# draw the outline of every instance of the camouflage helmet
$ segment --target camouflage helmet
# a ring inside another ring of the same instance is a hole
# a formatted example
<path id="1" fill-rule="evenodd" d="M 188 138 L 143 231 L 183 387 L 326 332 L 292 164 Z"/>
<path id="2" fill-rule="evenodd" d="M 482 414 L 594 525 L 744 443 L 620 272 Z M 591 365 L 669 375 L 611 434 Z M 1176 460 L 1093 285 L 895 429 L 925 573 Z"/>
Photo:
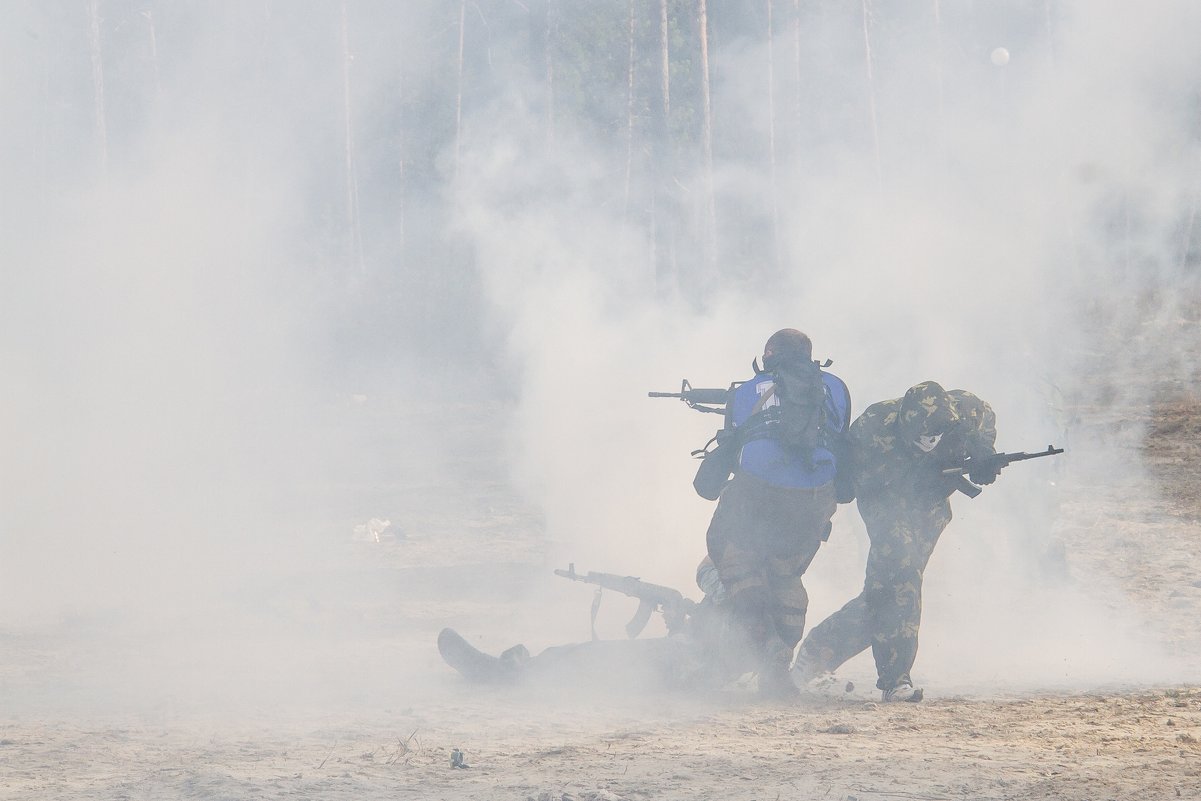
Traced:
<path id="1" fill-rule="evenodd" d="M 933 381 L 924 381 L 910 388 L 902 400 L 896 423 L 898 427 L 901 440 L 916 442 L 921 436 L 935 436 L 944 434 L 952 428 L 959 420 L 951 397 L 941 385 Z"/>
<path id="2" fill-rule="evenodd" d="M 783 363 L 808 361 L 812 360 L 812 344 L 810 339 L 806 334 L 796 329 L 788 328 L 779 330 L 770 336 L 764 347 L 762 362 L 765 369 L 770 370 Z"/>

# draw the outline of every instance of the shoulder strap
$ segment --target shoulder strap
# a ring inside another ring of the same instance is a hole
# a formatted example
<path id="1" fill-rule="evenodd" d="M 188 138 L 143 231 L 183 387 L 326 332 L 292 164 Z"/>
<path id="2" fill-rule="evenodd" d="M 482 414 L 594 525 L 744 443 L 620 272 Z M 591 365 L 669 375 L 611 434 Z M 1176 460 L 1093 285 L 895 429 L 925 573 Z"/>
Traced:
<path id="1" fill-rule="evenodd" d="M 776 395 L 776 385 L 774 384 L 762 393 L 754 405 L 750 416 L 744 425 L 754 419 L 756 415 L 763 411 L 768 400 Z"/>

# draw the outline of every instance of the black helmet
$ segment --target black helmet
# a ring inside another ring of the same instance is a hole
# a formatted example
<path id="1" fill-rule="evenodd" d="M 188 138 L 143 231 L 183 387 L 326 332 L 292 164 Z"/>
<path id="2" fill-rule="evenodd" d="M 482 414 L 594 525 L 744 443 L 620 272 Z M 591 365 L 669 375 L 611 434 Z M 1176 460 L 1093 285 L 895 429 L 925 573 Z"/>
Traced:
<path id="1" fill-rule="evenodd" d="M 770 336 L 764 347 L 762 363 L 765 370 L 773 370 L 783 364 L 790 363 L 807 362 L 812 360 L 812 344 L 810 339 L 806 334 L 796 329 L 789 328 L 779 330 Z"/>

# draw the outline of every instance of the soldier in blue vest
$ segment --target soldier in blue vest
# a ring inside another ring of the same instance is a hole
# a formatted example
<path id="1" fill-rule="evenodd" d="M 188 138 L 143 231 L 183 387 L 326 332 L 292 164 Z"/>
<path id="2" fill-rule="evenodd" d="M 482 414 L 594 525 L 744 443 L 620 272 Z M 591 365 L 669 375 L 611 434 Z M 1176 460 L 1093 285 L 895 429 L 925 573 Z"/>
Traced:
<path id="1" fill-rule="evenodd" d="M 722 489 L 707 534 L 708 553 L 717 568 L 740 633 L 750 653 L 755 656 L 760 690 L 765 695 L 788 695 L 796 692 L 788 675 L 794 650 L 803 635 L 808 597 L 801 578 L 829 533 L 838 498 L 835 486 L 838 454 L 849 415 L 850 400 L 844 383 L 814 363 L 810 338 L 794 328 L 775 332 L 765 344 L 761 371 L 736 387 L 727 412 L 738 457 L 731 478 Z"/>
<path id="2" fill-rule="evenodd" d="M 872 404 L 850 427 L 853 489 L 870 539 L 864 591 L 812 630 L 802 645 L 794 670 L 799 685 L 833 670 L 870 646 L 876 663 L 882 701 L 921 701 L 923 691 L 914 685 L 910 672 L 916 659 L 921 611 L 923 574 L 936 543 L 952 517 L 949 498 L 957 486 L 941 472 L 960 463 L 967 457 L 980 460 L 995 453 L 996 423 L 993 409 L 976 395 L 960 390 L 945 391 L 937 382 L 927 381 L 910 388 L 904 397 Z M 992 484 L 999 469 L 983 464 L 968 475 L 973 484 Z"/>

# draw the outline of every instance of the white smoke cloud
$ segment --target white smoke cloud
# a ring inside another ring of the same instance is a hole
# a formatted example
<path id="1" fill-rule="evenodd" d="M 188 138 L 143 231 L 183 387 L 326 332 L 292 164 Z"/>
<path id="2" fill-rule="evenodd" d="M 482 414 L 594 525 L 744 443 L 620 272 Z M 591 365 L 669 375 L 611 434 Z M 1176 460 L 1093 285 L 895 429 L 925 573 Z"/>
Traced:
<path id="1" fill-rule="evenodd" d="M 512 481 L 545 522 L 548 562 L 643 576 L 689 590 L 712 506 L 691 494 L 689 450 L 702 446 L 718 421 L 644 393 L 742 379 L 767 336 L 779 327 L 802 327 L 850 386 L 857 410 L 928 378 L 977 391 L 997 408 L 1004 449 L 1040 449 L 1071 426 L 1070 407 L 1092 397 L 1098 363 L 1196 378 L 1195 273 L 1197 188 L 1196 8 L 1184 1 L 1144 9 L 1092 2 L 1055 4 L 1050 19 L 1023 7 L 930 14 L 881 7 L 870 23 L 873 83 L 868 85 L 861 11 L 817 5 L 802 20 L 799 83 L 792 28 L 776 29 L 776 175 L 770 173 L 765 42 L 749 35 L 714 47 L 716 231 L 706 231 L 705 166 L 691 154 L 647 152 L 652 101 L 638 106 L 629 194 L 625 132 L 614 121 L 593 129 L 562 112 L 550 127 L 540 63 L 529 65 L 501 22 L 522 6 L 476 8 L 458 97 L 457 11 L 442 4 L 348 4 L 346 47 L 339 5 L 242 7 L 100 4 L 104 103 L 98 105 L 87 10 L 23 4 L 2 32 L 0 96 L 5 112 L 0 354 L 6 367 L 0 462 L 0 618 L 11 626 L 114 607 L 171 613 L 212 604 L 228 588 L 270 595 L 268 576 L 341 564 L 328 534 L 391 503 L 407 508 L 413 537 L 495 517 L 498 492 L 472 461 L 486 430 L 502 429 Z M 933 643 L 999 627 L 1019 595 L 1056 600 L 1063 626 L 1096 633 L 1103 613 L 1085 594 L 1049 581 L 1031 587 L 1032 523 L 1053 524 L 1056 503 L 1016 466 L 954 522 L 931 567 L 930 633 L 921 658 L 935 676 L 968 671 Z M 857 590 L 867 543 L 849 507 L 811 571 L 812 623 Z M 561 69 L 561 107 L 601 93 L 605 109 L 626 109 L 625 85 Z M 1052 656 L 1075 645 L 1045 627 L 972 643 L 972 652 L 997 658 L 1019 640 Z M 1134 483 L 1144 477 L 1102 437 L 1061 459 L 1118 462 Z M 693 75 L 680 66 L 675 125 L 698 123 Z M 663 192 L 650 208 L 647 167 L 655 159 Z M 224 606 L 227 621 L 251 630 L 258 619 Z M 671 254 L 652 252 L 669 222 L 676 238 Z M 414 413 L 405 400 L 416 395 L 445 413 Z M 1119 401 L 1132 405 L 1144 389 L 1119 383 Z M 721 250 L 714 265 L 702 258 L 710 232 Z M 779 265 L 766 256 L 772 229 L 779 230 Z M 536 521 L 520 520 L 525 541 L 539 543 Z M 363 246 L 356 261 L 346 230 L 357 225 Z M 998 45 L 1012 55 L 1002 68 L 989 60 Z M 462 103 L 462 131 L 455 131 L 451 99 Z M 98 108 L 109 146 L 101 160 Z"/>
<path id="2" fill-rule="evenodd" d="M 644 262 L 648 248 L 605 201 L 617 176 L 593 151 L 568 143 L 549 148 L 531 118 L 526 143 L 480 137 L 471 150 L 489 169 L 474 164 L 460 190 L 496 314 L 510 323 L 509 349 L 524 375 L 516 450 L 533 496 L 546 505 L 551 530 L 578 554 L 613 548 L 611 558 L 683 578 L 702 547 L 707 514 L 688 497 L 687 474 L 664 457 L 697 445 L 702 422 L 668 421 L 639 391 L 699 364 L 719 383 L 747 377 L 746 363 L 776 327 L 800 326 L 848 382 L 859 410 L 925 379 L 974 390 L 999 412 L 999 448 L 1036 451 L 1069 435 L 1070 405 L 1095 396 L 1098 363 L 1172 372 L 1188 357 L 1153 320 L 1172 313 L 1196 283 L 1181 272 L 1180 221 L 1195 204 L 1198 146 L 1192 77 L 1201 66 L 1187 43 L 1197 11 L 1179 4 L 1150 11 L 1079 4 L 1065 6 L 1049 32 L 1032 22 L 1002 68 L 990 62 L 991 47 L 955 40 L 951 27 L 916 18 L 908 40 L 892 39 L 883 22 L 871 30 L 879 45 L 869 88 L 858 9 L 832 13 L 801 35 L 818 55 L 803 107 L 822 128 L 779 143 L 780 230 L 788 257 L 781 275 L 763 265 L 744 282 L 730 282 L 704 312 L 656 297 Z M 1109 657 L 1115 636 L 1143 643 L 1134 611 L 1118 626 L 1093 590 L 1039 572 L 1059 512 L 1049 467 L 1020 465 L 978 501 L 955 500 L 961 514 L 932 563 L 932 636 L 961 640 L 970 659 L 989 659 L 1010 685 L 1181 675 L 1161 661 L 1117 665 Z M 726 49 L 713 107 L 753 132 L 746 146 L 763 148 L 767 140 L 763 44 L 736 42 Z M 810 571 L 813 623 L 858 590 L 866 547 L 861 525 L 844 509 L 834 538 Z M 748 163 L 734 150 L 717 163 L 719 241 L 743 235 L 720 225 L 735 208 L 770 214 L 772 183 L 762 151 Z M 1082 437 L 1067 458 L 1103 462 L 1151 492 L 1137 464 L 1112 455 L 1112 442 Z M 922 660 L 932 674 L 988 682 L 947 649 L 928 646 Z M 1151 326 L 1146 343 L 1126 348 L 1119 337 L 1147 315 Z M 497 189 L 540 197 L 533 202 L 494 203 L 488 193 Z M 1131 295 L 1156 292 L 1158 308 L 1135 308 Z M 1026 627 L 1019 622 L 1050 606 L 1060 611 Z M 1127 387 L 1121 402 L 1134 403 L 1147 384 Z M 877 105 L 876 131 L 864 101 L 870 89 Z M 647 540 L 626 533 L 654 521 Z M 927 46 L 941 35 L 942 64 Z M 1075 667 L 1058 674 L 1060 657 Z"/>

